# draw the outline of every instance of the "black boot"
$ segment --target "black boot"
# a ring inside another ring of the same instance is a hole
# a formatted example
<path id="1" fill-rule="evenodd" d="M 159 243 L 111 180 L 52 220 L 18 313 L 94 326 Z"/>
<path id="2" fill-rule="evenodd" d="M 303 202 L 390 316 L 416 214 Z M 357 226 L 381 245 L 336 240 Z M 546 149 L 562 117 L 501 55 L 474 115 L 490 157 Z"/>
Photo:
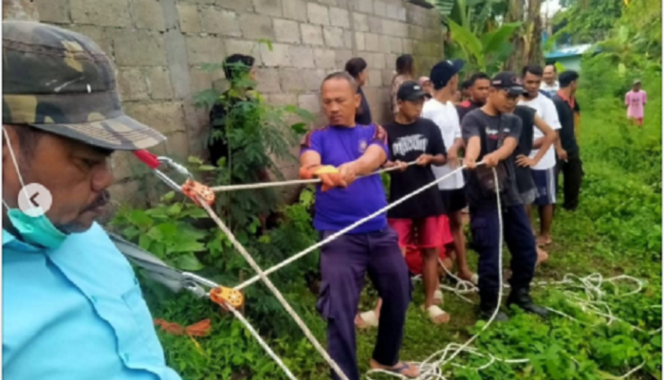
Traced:
<path id="1" fill-rule="evenodd" d="M 487 321 L 490 319 L 497 307 L 499 307 L 498 298 L 498 293 L 480 292 L 480 299 L 479 312 L 478 319 Z M 504 322 L 509 320 L 509 318 L 503 311 L 499 310 L 498 311 L 494 320 L 496 322 Z"/>
<path id="2" fill-rule="evenodd" d="M 530 296 L 529 289 L 525 288 L 514 288 L 508 298 L 507 303 L 508 307 L 513 304 L 517 306 L 526 312 L 538 315 L 543 318 L 546 318 L 548 315 L 548 311 L 544 308 L 535 304 Z"/>

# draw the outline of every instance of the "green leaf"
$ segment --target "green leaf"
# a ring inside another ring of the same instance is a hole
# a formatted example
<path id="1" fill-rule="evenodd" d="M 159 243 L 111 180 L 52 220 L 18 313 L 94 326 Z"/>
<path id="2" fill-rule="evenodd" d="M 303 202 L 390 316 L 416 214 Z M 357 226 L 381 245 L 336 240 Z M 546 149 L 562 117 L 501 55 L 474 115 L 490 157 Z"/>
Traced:
<path id="1" fill-rule="evenodd" d="M 132 210 L 127 217 L 131 223 L 135 224 L 139 227 L 147 228 L 153 225 L 154 222 L 152 218 L 150 218 L 146 212 L 141 210 Z"/>
<path id="2" fill-rule="evenodd" d="M 177 257 L 175 261 L 177 267 L 182 270 L 189 271 L 198 271 L 204 268 L 204 267 L 192 252 L 188 254 L 185 254 Z"/>
<path id="3" fill-rule="evenodd" d="M 173 253 L 190 252 L 188 253 L 195 252 L 204 251 L 206 246 L 202 243 L 195 241 L 189 241 L 187 242 L 179 242 L 169 249 L 169 253 Z"/>
<path id="4" fill-rule="evenodd" d="M 271 51 L 273 50 L 273 46 L 271 40 L 267 39 L 259 39 L 258 42 L 259 44 L 263 44 L 266 45 L 270 52 Z"/>
<path id="5" fill-rule="evenodd" d="M 198 157 L 193 156 L 189 156 L 188 158 L 188 162 L 192 164 L 202 165 L 203 164 L 203 160 Z"/>
<path id="6" fill-rule="evenodd" d="M 213 171 L 217 169 L 217 168 L 211 165 L 202 165 L 198 167 L 199 172 L 200 171 Z"/>
<path id="7" fill-rule="evenodd" d="M 505 44 L 508 43 L 517 28 L 518 28 L 522 25 L 519 21 L 514 23 L 504 24 L 498 29 L 492 32 L 486 34 L 482 37 L 481 41 L 483 48 L 483 53 L 486 55 L 494 54 L 500 51 Z"/>
<path id="8" fill-rule="evenodd" d="M 182 210 L 182 204 L 180 203 L 176 203 L 169 207 L 168 211 L 167 209 L 167 214 L 171 216 L 175 216 L 179 214 Z"/>
<path id="9" fill-rule="evenodd" d="M 467 28 L 462 26 L 451 20 L 450 19 L 449 25 L 452 36 L 455 42 L 471 56 L 474 58 L 480 68 L 483 69 L 485 61 L 483 51 L 482 42 Z"/>
<path id="10" fill-rule="evenodd" d="M 162 202 L 168 202 L 174 199 L 175 195 L 175 193 L 174 191 L 170 191 L 162 196 L 161 199 Z"/>
<path id="11" fill-rule="evenodd" d="M 297 123 L 292 125 L 291 124 L 291 129 L 295 132 L 299 134 L 305 134 L 307 131 L 307 125 L 304 123 Z"/>

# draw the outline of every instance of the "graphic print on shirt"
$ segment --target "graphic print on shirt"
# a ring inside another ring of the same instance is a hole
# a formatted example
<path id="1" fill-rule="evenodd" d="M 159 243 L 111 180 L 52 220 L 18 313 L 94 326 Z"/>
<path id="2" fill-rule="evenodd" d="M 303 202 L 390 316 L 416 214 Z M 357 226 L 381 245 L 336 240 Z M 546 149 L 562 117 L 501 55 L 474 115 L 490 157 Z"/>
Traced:
<path id="1" fill-rule="evenodd" d="M 400 155 L 405 155 L 410 152 L 413 151 L 425 152 L 428 144 L 428 139 L 421 134 L 413 134 L 415 135 L 402 136 L 397 139 L 392 145 L 392 151 L 395 156 Z"/>

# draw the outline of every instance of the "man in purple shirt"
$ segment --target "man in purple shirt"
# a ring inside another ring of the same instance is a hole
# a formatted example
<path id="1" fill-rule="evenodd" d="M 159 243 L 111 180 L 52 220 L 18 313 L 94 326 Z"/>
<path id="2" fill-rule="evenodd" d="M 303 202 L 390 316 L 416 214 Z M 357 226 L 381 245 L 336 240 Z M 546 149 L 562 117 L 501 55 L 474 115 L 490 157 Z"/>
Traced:
<path id="1" fill-rule="evenodd" d="M 389 370 L 407 377 L 418 377 L 419 368 L 399 361 L 406 314 L 412 292 L 406 264 L 399 247 L 397 233 L 388 226 L 386 215 L 382 214 L 321 247 L 321 268 L 322 280 L 317 309 L 327 321 L 328 351 L 350 380 L 360 380 L 356 356 L 355 319 L 366 272 L 383 300 L 380 316 L 377 340 L 370 364 L 371 368 Z M 374 125 L 355 125 L 355 113 L 361 101 L 354 79 L 343 71 L 326 76 L 321 88 L 322 105 L 329 122 L 328 126 L 312 131 L 303 139 L 300 157 L 302 178 L 320 177 L 324 184 L 317 187 L 314 224 L 323 239 L 386 206 L 386 198 L 380 176 L 372 175 L 388 158 L 387 136 L 382 127 Z"/>

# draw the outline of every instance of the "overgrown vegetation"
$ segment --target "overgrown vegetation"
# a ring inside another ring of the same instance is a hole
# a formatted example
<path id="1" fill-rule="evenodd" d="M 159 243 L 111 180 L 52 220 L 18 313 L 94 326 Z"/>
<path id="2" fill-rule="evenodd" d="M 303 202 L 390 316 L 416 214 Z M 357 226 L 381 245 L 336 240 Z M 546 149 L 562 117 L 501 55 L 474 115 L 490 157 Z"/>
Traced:
<path id="1" fill-rule="evenodd" d="M 518 312 L 508 323 L 492 325 L 472 346 L 503 359 L 529 359 L 529 363 L 511 364 L 497 362 L 480 371 L 474 369 L 487 363 L 487 359 L 463 354 L 454 362 L 469 368 L 448 366 L 443 370 L 453 379 L 616 379 L 641 365 L 628 379 L 661 379 L 661 333 L 649 333 L 661 328 L 661 206 L 661 61 L 652 58 L 661 46 L 642 34 L 644 26 L 634 16 L 646 13 L 646 0 L 633 0 L 609 36 L 625 33 L 621 39 L 609 41 L 604 53 L 584 58 L 579 98 L 582 110 L 580 144 L 585 174 L 580 207 L 574 214 L 557 209 L 549 262 L 537 270 L 537 280 L 560 281 L 567 272 L 585 276 L 597 272 L 608 278 L 622 273 L 645 280 L 645 288 L 638 294 L 621 296 L 631 288 L 629 283 L 605 284 L 605 303 L 619 320 L 608 324 L 606 319 L 583 310 L 572 296 L 584 297 L 580 289 L 549 286 L 535 288 L 536 301 L 576 318 L 577 322 L 555 314 L 545 321 Z M 143 278 L 142 282 L 153 316 L 187 326 L 209 317 L 212 321 L 211 335 L 197 339 L 159 332 L 169 362 L 186 380 L 249 379 L 285 379 L 279 369 L 238 321 L 211 303 L 184 294 L 174 295 Z M 175 194 L 167 193 L 158 206 L 145 210 L 123 208 L 113 223 L 114 228 L 175 267 L 196 272 L 231 287 L 254 273 L 200 209 Z M 240 212 L 247 216 L 242 220 L 235 220 L 235 233 L 262 267 L 269 267 L 318 241 L 311 219 L 313 192 L 307 188 L 294 205 L 269 206 L 281 217 L 275 227 L 262 231 L 251 202 L 233 209 L 221 194 L 221 213 L 228 217 Z M 329 370 L 271 294 L 260 283 L 247 288 L 245 315 L 299 379 L 329 379 Z M 476 321 L 474 306 L 448 293 L 443 307 L 453 316 L 449 325 L 433 326 L 419 308 L 423 301 L 423 290 L 417 284 L 408 317 L 402 356 L 403 360 L 422 360 L 451 342 L 462 343 L 483 326 L 483 321 Z M 315 311 L 317 257 L 314 253 L 270 276 L 319 339 L 325 341 L 325 324 Z M 649 96 L 643 129 L 628 124 L 622 98 L 635 77 L 640 77 Z M 257 130 L 234 132 L 240 141 L 275 125 L 264 108 L 248 112 Z M 375 330 L 358 332 L 358 355 L 361 369 L 366 371 L 375 340 Z M 201 174 L 211 173 L 212 183 L 246 180 L 209 167 L 194 158 L 189 164 Z M 368 289 L 362 300 L 363 308 L 372 307 L 376 296 Z M 242 155 L 233 158 L 230 173 L 238 173 L 242 168 Z M 627 62 L 617 52 L 632 48 Z M 252 197 L 252 192 L 233 194 L 233 202 L 241 196 Z"/>

